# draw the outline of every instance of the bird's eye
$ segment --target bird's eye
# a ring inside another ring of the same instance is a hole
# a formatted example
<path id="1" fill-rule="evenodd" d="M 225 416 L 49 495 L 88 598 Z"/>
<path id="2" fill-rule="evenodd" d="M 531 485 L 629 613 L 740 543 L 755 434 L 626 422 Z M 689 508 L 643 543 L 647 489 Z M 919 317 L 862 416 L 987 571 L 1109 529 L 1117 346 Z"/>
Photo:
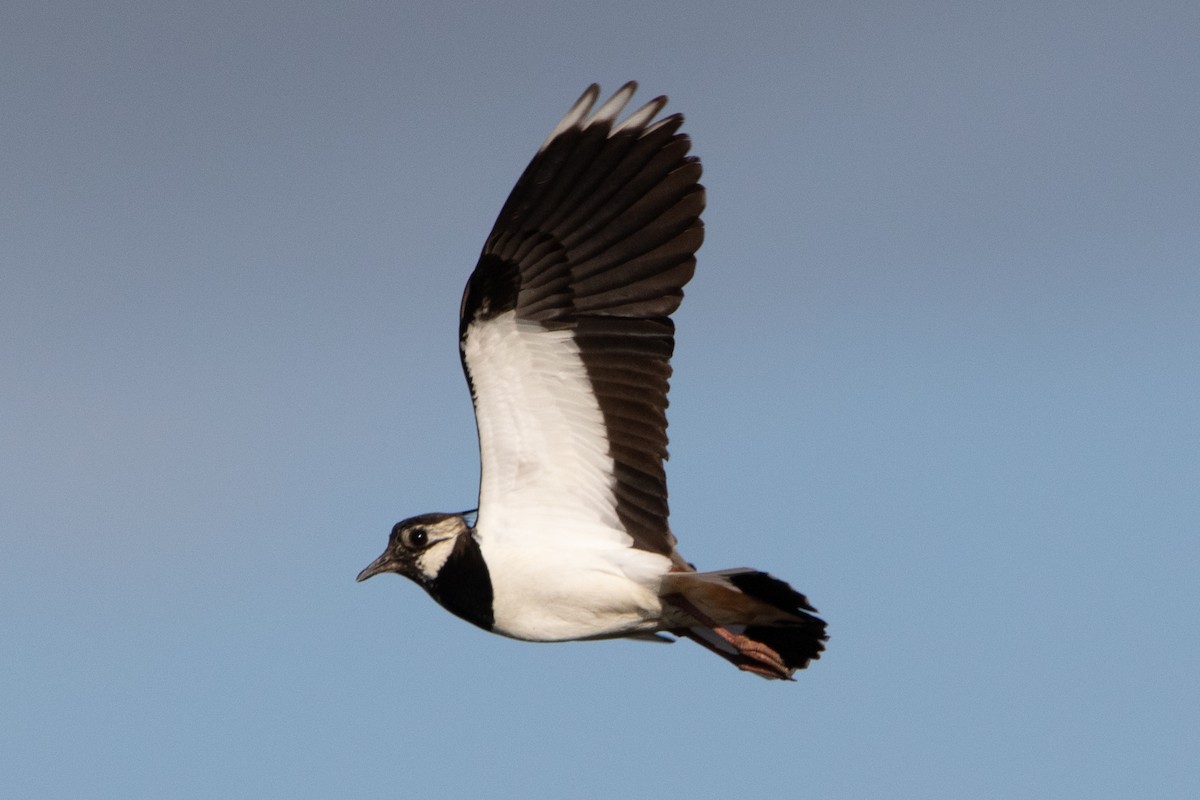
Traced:
<path id="1" fill-rule="evenodd" d="M 428 534 L 425 528 L 421 527 L 411 529 L 407 532 L 404 538 L 405 545 L 411 549 L 419 549 L 424 547 L 428 541 Z"/>

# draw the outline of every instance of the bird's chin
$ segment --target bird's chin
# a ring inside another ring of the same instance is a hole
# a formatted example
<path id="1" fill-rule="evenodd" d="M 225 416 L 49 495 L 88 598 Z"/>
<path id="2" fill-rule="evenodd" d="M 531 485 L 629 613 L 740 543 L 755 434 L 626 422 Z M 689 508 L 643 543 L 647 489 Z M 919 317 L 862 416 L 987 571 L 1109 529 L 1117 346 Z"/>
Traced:
<path id="1" fill-rule="evenodd" d="M 398 571 L 398 566 L 394 559 L 385 553 L 360 572 L 355 581 L 361 582 L 381 573 Z"/>

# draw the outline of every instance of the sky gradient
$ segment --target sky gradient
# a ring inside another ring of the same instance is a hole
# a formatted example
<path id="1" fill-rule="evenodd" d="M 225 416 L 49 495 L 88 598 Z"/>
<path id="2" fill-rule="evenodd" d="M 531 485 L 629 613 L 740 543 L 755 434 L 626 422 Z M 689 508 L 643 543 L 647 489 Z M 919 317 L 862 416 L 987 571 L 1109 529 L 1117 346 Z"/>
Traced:
<path id="1" fill-rule="evenodd" d="M 1194 797 L 1200 795 L 1200 653 L 1195 567 L 1200 560 L 1200 9 L 1195 3 L 1013 3 L 259 3 L 16 3 L 0 23 L 0 735 L 0 794 L 13 797 L 735 797 L 752 787 L 766 797 Z M 804 590 L 830 624 L 829 652 L 789 686 L 745 676 L 690 643 L 525 644 L 487 635 L 452 617 L 400 578 L 354 583 L 402 516 L 473 507 L 478 483 L 475 430 L 455 342 L 459 294 L 508 190 L 547 133 L 589 82 L 610 92 L 635 78 L 643 100 L 668 93 L 705 166 L 707 238 L 680 313 L 670 414 L 672 523 L 684 555 L 702 568 L 759 566 Z"/>

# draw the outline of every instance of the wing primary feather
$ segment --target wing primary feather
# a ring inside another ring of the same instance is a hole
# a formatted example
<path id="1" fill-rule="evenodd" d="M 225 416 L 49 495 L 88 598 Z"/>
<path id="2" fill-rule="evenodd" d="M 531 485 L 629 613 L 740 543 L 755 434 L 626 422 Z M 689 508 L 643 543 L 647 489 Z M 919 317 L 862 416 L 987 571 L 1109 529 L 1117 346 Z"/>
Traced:
<path id="1" fill-rule="evenodd" d="M 660 95 L 645 104 L 635 111 L 621 123 L 613 129 L 613 136 L 627 129 L 641 129 L 666 106 L 668 100 L 667 96 Z"/>
<path id="2" fill-rule="evenodd" d="M 631 99 L 637 88 L 638 84 L 634 81 L 629 81 L 617 90 L 595 113 L 586 123 L 586 127 L 601 126 L 606 127 L 606 135 L 614 121 Z"/>
<path id="3" fill-rule="evenodd" d="M 540 153 L 545 151 L 549 145 L 565 131 L 578 125 L 580 121 L 586 116 L 599 95 L 600 89 L 598 83 L 589 85 L 552 131 L 538 151 Z"/>

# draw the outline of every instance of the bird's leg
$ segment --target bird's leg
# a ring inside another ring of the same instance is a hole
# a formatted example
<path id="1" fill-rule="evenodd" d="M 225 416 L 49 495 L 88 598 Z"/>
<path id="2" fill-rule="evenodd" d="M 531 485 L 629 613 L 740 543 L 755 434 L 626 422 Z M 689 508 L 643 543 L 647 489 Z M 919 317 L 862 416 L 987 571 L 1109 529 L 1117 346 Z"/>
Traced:
<path id="1" fill-rule="evenodd" d="M 661 598 L 666 602 L 685 612 L 726 642 L 737 651 L 737 655 L 730 654 L 715 644 L 685 629 L 675 632 L 701 644 L 711 651 L 725 658 L 743 670 L 768 678 L 791 680 L 792 670 L 786 666 L 781 657 L 773 648 L 743 635 L 736 634 L 715 622 L 679 592 Z"/>
<path id="2" fill-rule="evenodd" d="M 693 641 L 728 661 L 741 670 L 756 674 L 764 678 L 773 680 L 777 679 L 794 680 L 787 672 L 781 672 L 779 668 L 773 665 L 769 668 L 752 658 L 743 655 L 739 652 L 730 652 L 723 649 L 717 644 L 705 638 L 691 629 L 684 628 L 671 630 L 675 635 L 687 638 Z"/>

